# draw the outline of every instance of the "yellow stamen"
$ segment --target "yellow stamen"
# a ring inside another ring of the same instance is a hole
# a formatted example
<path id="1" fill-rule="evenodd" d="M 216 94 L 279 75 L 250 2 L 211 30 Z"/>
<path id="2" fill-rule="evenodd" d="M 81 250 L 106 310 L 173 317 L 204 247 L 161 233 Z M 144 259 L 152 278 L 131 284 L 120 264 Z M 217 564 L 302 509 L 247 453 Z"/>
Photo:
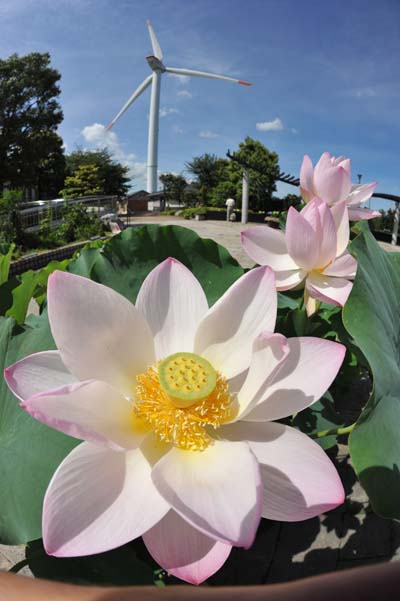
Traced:
<path id="1" fill-rule="evenodd" d="M 332 260 L 327 263 L 327 264 L 320 268 L 315 269 L 311 270 L 317 273 L 320 274 L 321 274 L 332 264 Z"/>
<path id="2" fill-rule="evenodd" d="M 200 451 L 205 449 L 210 444 L 211 439 L 207 432 L 207 425 L 216 428 L 229 419 L 232 414 L 232 400 L 226 380 L 220 373 L 213 370 L 210 364 L 200 357 L 187 353 L 180 353 L 169 357 L 137 377 L 136 397 L 132 407 L 136 417 L 152 426 L 153 432 L 160 440 L 185 450 Z M 181 377 L 179 388 L 171 388 L 172 395 L 168 393 L 170 389 L 169 384 L 165 385 L 164 374 L 169 374 L 168 369 L 172 365 Z M 215 374 L 215 385 L 205 397 L 204 390 L 209 390 L 213 375 L 210 370 Z M 185 377 L 192 389 L 186 392 L 185 385 Z M 193 399 L 193 390 L 202 397 Z M 184 398 L 188 393 L 192 397 L 189 399 Z M 200 385 L 200 391 L 197 391 L 196 385 Z M 195 363 L 190 363 L 191 358 Z M 176 360 L 178 365 L 173 365 Z"/>

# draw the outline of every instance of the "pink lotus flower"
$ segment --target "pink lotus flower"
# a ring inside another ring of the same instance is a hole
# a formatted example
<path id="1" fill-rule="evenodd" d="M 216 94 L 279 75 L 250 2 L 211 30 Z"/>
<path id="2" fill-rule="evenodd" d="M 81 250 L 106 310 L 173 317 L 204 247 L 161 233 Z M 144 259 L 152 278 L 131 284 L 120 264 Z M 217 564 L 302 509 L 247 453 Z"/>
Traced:
<path id="1" fill-rule="evenodd" d="M 316 300 L 343 307 L 352 289 L 352 279 L 356 276 L 357 262 L 346 250 L 349 240 L 348 210 L 345 201 L 336 204 L 330 209 L 327 203 L 316 197 L 299 213 L 293 207 L 289 208 L 285 232 L 267 227 L 256 227 L 242 232 L 242 244 L 247 254 L 258 264 L 271 266 L 275 272 L 277 290 L 282 291 L 299 287 L 305 281 L 305 305 L 309 317 L 316 311 Z"/>
<path id="2" fill-rule="evenodd" d="M 378 182 L 360 185 L 351 183 L 351 160 L 344 157 L 331 157 L 329 153 L 325 152 L 321 156 L 314 169 L 309 156 L 305 154 L 300 173 L 300 190 L 305 202 L 309 203 L 314 197 L 318 197 L 327 202 L 330 207 L 345 200 L 348 206 L 350 220 L 355 221 L 380 217 L 380 213 L 360 206 L 370 198 Z"/>
<path id="3" fill-rule="evenodd" d="M 170 258 L 150 272 L 140 290 L 135 306 L 111 289 L 84 278 L 59 271 L 49 277 L 48 306 L 50 324 L 58 349 L 29 356 L 5 370 L 6 381 L 27 412 L 47 425 L 83 440 L 61 463 L 50 482 L 43 503 L 43 540 L 47 553 L 60 557 L 89 555 L 115 548 L 141 536 L 154 559 L 168 572 L 190 583 L 200 583 L 224 565 L 233 545 L 246 548 L 252 545 L 261 516 L 278 520 L 304 520 L 343 503 L 344 490 L 333 464 L 315 442 L 294 428 L 270 422 L 303 410 L 322 396 L 336 376 L 346 351 L 341 344 L 317 338 L 287 338 L 273 333 L 277 303 L 273 270 L 260 266 L 241 277 L 210 309 L 200 283 L 185 266 Z"/>

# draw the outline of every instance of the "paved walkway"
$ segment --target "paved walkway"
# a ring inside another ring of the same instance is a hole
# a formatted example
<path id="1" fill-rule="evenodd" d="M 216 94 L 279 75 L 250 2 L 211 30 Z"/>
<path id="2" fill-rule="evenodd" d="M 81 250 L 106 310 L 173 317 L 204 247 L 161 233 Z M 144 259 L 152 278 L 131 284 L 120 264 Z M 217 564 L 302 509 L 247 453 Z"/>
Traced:
<path id="1" fill-rule="evenodd" d="M 228 223 L 224 221 L 206 220 L 200 221 L 192 220 L 188 220 L 178 217 L 159 216 L 155 217 L 148 216 L 131 218 L 130 224 L 136 226 L 143 224 L 178 225 L 189 228 L 196 232 L 202 237 L 210 238 L 227 248 L 233 257 L 244 267 L 250 267 L 255 264 L 245 253 L 242 248 L 240 241 L 240 232 L 253 227 L 265 227 L 265 224 L 253 223 L 243 224 L 236 222 Z M 378 242 L 386 251 L 393 252 L 400 252 L 400 246 L 393 246 L 385 242 Z"/>
<path id="2" fill-rule="evenodd" d="M 400 523 L 379 518 L 371 511 L 367 496 L 356 479 L 350 464 L 347 446 L 342 444 L 333 451 L 332 458 L 337 466 L 346 490 L 346 502 L 334 511 L 316 518 L 298 523 L 282 523 L 263 520 L 253 547 L 248 551 L 234 549 L 229 560 L 221 571 L 210 580 L 214 585 L 271 583 L 286 581 L 321 573 L 383 561 L 400 559 Z M 147 223 L 174 224 L 194 229 L 200 236 L 211 238 L 226 247 L 243 266 L 249 267 L 253 264 L 241 249 L 239 232 L 250 227 L 265 227 L 261 224 L 226 223 L 221 221 L 191 221 L 168 217 L 133 218 L 132 225 Z M 24 557 L 24 547 L 9 547 L 0 545 L 0 569 L 7 570 Z M 400 248 L 381 243 L 384 248 L 391 251 L 400 251 Z M 30 572 L 24 567 L 24 573 Z"/>
<path id="3" fill-rule="evenodd" d="M 244 267 L 250 267 L 255 264 L 243 251 L 240 241 L 240 232 L 253 227 L 265 227 L 264 224 L 243 224 L 235 222 L 230 222 L 210 220 L 197 221 L 193 219 L 189 220 L 177 217 L 156 216 L 158 217 L 141 217 L 131 218 L 130 224 L 136 226 L 145 224 L 178 225 L 193 230 L 202 237 L 212 239 L 228 249 L 232 256 Z"/>

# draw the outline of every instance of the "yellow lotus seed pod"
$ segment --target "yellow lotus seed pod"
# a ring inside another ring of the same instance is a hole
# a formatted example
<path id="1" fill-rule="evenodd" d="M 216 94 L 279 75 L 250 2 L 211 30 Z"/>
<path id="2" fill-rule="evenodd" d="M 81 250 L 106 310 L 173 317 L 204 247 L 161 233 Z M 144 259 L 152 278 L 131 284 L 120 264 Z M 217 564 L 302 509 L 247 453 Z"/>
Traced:
<path id="1" fill-rule="evenodd" d="M 182 352 L 173 354 L 167 357 L 158 364 L 158 369 L 159 381 L 163 389 L 171 399 L 171 401 L 176 407 L 185 408 L 206 397 L 213 391 L 216 385 L 217 377 L 217 373 L 207 360 L 195 354 L 186 352 Z"/>

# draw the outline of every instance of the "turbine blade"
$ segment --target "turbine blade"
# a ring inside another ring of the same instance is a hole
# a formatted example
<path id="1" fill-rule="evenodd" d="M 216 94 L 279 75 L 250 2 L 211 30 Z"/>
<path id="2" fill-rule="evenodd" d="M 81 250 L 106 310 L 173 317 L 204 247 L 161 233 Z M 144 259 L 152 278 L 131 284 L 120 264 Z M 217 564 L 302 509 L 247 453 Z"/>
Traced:
<path id="1" fill-rule="evenodd" d="M 168 67 L 164 70 L 167 72 L 179 75 L 193 76 L 202 77 L 221 80 L 229 81 L 240 84 L 248 86 L 253 85 L 248 82 L 229 77 L 212 73 L 186 69 L 176 68 L 170 68 Z"/>
<path id="2" fill-rule="evenodd" d="M 128 100 L 114 118 L 107 127 L 106 130 L 110 130 L 115 123 L 129 107 L 145 90 L 152 82 L 152 75 L 150 75 L 141 83 Z"/>
<path id="3" fill-rule="evenodd" d="M 163 57 L 163 54 L 150 20 L 147 20 L 147 26 L 148 28 L 154 54 L 155 57 L 162 61 Z"/>

